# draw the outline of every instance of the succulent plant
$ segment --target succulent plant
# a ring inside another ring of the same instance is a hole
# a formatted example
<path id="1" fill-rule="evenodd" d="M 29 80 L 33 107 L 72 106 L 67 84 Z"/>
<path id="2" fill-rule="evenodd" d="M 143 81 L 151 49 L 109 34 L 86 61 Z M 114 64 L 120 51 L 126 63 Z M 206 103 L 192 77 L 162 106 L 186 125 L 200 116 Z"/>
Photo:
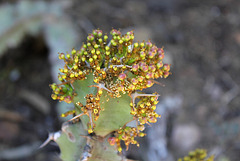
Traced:
<path id="1" fill-rule="evenodd" d="M 170 64 L 163 64 L 164 52 L 163 48 L 159 48 L 149 41 L 138 42 L 134 42 L 134 32 L 130 31 L 123 35 L 119 30 L 111 29 L 111 39 L 109 42 L 109 36 L 98 29 L 87 35 L 87 42 L 83 44 L 80 50 L 72 49 L 71 53 L 59 53 L 59 59 L 64 60 L 65 66 L 60 71 L 58 78 L 60 82 L 59 84 L 54 83 L 50 85 L 53 91 L 52 98 L 55 100 L 64 101 L 68 103 L 73 103 L 75 109 L 62 114 L 62 116 L 73 115 L 73 118 L 63 124 L 62 129 L 54 139 L 60 146 L 62 159 L 68 161 L 75 160 L 124 160 L 119 155 L 122 151 L 121 141 L 125 143 L 127 150 L 130 144 L 135 144 L 139 145 L 135 138 L 147 135 L 143 132 L 146 124 L 155 123 L 160 116 L 155 111 L 158 97 L 158 93 L 147 94 L 141 91 L 144 89 L 149 88 L 158 82 L 154 79 L 161 78 L 166 78 L 169 76 Z M 126 125 L 134 119 L 137 125 L 133 127 Z"/>

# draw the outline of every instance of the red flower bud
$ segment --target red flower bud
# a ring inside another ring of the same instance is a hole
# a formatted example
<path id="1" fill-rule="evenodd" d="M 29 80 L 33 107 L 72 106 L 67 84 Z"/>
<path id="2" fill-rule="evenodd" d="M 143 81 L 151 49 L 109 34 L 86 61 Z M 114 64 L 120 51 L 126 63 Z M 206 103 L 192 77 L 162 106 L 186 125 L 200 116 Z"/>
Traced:
<path id="1" fill-rule="evenodd" d="M 116 138 L 114 137 L 109 137 L 108 140 L 109 144 L 113 146 L 113 144 L 114 146 L 116 142 Z"/>
<path id="2" fill-rule="evenodd" d="M 94 35 L 93 34 L 89 34 L 87 38 L 87 40 L 92 41 L 94 40 Z"/>
<path id="3" fill-rule="evenodd" d="M 149 117 L 149 122 L 152 123 L 156 123 L 157 122 L 157 118 L 153 117 L 151 117 L 150 119 Z"/>
<path id="4" fill-rule="evenodd" d="M 163 54 L 164 56 L 164 52 L 163 48 L 159 48 L 157 52 L 159 53 L 157 54 Z"/>
<path id="5" fill-rule="evenodd" d="M 126 78 L 126 74 L 125 73 L 121 73 L 120 75 L 119 73 L 118 79 L 120 80 L 124 80 Z"/>
<path id="6" fill-rule="evenodd" d="M 131 84 L 127 87 L 131 90 L 134 90 L 135 88 L 136 87 L 132 84 Z"/>
<path id="7" fill-rule="evenodd" d="M 111 29 L 113 30 L 109 33 L 114 36 L 117 35 L 118 31 L 115 29 Z"/>
<path id="8" fill-rule="evenodd" d="M 139 65 L 138 64 L 134 64 L 133 66 L 132 64 L 132 69 L 133 71 L 137 71 L 139 69 Z"/>
<path id="9" fill-rule="evenodd" d="M 169 72 L 168 71 L 164 71 L 163 73 L 163 77 L 166 78 L 169 76 Z"/>
<path id="10" fill-rule="evenodd" d="M 102 36 L 102 30 L 97 30 L 97 36 L 100 37 Z"/>
<path id="11" fill-rule="evenodd" d="M 123 91 L 124 90 L 124 86 L 122 85 L 121 84 L 118 88 L 119 91 Z"/>
<path id="12" fill-rule="evenodd" d="M 149 71 L 148 70 L 148 66 L 146 65 L 144 66 L 142 66 L 142 70 L 145 72 Z"/>
<path id="13" fill-rule="evenodd" d="M 152 72 L 148 72 L 146 75 L 147 80 L 148 79 L 153 78 L 153 73 Z"/>
<path id="14" fill-rule="evenodd" d="M 156 64 L 158 68 L 161 68 L 163 65 L 163 63 L 161 62 L 159 62 Z"/>
<path id="15" fill-rule="evenodd" d="M 138 80 L 135 78 L 132 78 L 132 82 L 134 86 L 135 85 L 138 83 Z"/>
<path id="16" fill-rule="evenodd" d="M 147 87 L 151 87 L 153 84 L 153 82 L 149 80 L 148 80 L 146 84 Z"/>
<path id="17" fill-rule="evenodd" d="M 165 71 L 169 71 L 170 69 L 170 65 L 168 64 L 164 64 L 163 67 L 164 72 Z"/>
<path id="18" fill-rule="evenodd" d="M 155 65 L 151 64 L 149 66 L 149 70 L 152 72 L 154 72 L 156 69 Z"/>
<path id="19" fill-rule="evenodd" d="M 140 57 L 143 58 L 146 56 L 145 52 L 143 51 L 140 52 Z"/>
<path id="20" fill-rule="evenodd" d="M 67 103 L 71 103 L 72 101 L 72 100 L 71 96 L 66 96 L 64 99 L 65 102 Z"/>
<path id="21" fill-rule="evenodd" d="M 146 41 L 146 46 L 151 47 L 152 47 L 152 44 L 149 40 L 147 43 Z"/>
<path id="22" fill-rule="evenodd" d="M 142 68 L 142 67 L 148 65 L 144 62 L 139 62 L 139 67 Z"/>
<path id="23" fill-rule="evenodd" d="M 155 52 L 151 51 L 148 53 L 149 57 L 149 58 L 153 58 L 155 56 Z"/>
<path id="24" fill-rule="evenodd" d="M 138 79 L 139 82 L 141 82 L 145 79 L 144 78 L 143 76 L 139 76 Z"/>
<path id="25" fill-rule="evenodd" d="M 159 54 L 158 57 L 161 61 L 164 57 L 164 54 L 162 53 L 163 54 Z"/>

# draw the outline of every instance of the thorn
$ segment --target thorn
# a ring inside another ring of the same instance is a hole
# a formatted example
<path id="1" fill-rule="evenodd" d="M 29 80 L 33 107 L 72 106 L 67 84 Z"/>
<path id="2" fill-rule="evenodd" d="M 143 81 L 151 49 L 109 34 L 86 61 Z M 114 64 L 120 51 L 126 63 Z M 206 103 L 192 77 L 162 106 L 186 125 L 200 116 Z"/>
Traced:
<path id="1" fill-rule="evenodd" d="M 90 110 L 89 109 L 88 114 L 90 120 L 92 131 L 93 129 L 93 124 L 92 111 Z"/>
<path id="2" fill-rule="evenodd" d="M 50 133 L 49 132 L 48 138 L 39 146 L 39 150 L 40 149 L 44 147 L 51 141 L 55 141 L 60 135 L 58 134 L 60 134 L 59 130 L 58 132 Z"/>
<path id="3" fill-rule="evenodd" d="M 107 89 L 103 83 L 100 83 L 96 85 L 91 85 L 88 87 L 95 87 L 99 89 L 97 90 L 103 89 L 111 93 L 113 93 L 111 90 Z"/>
<path id="4" fill-rule="evenodd" d="M 132 98 L 133 107 L 133 109 L 135 104 L 135 100 L 137 97 L 150 96 L 154 96 L 158 97 L 161 95 L 155 94 L 142 94 L 135 92 L 133 94 L 132 93 L 130 97 Z"/>
<path id="5" fill-rule="evenodd" d="M 128 48 L 132 53 L 133 47 L 133 45 L 129 45 Z"/>
<path id="6" fill-rule="evenodd" d="M 54 133 L 49 133 L 48 138 L 39 146 L 39 150 L 40 149 L 46 146 L 49 142 L 53 140 L 54 136 Z"/>
<path id="7" fill-rule="evenodd" d="M 80 113 L 82 114 L 77 115 L 66 122 L 69 122 L 74 120 L 82 116 L 83 114 L 84 116 L 84 113 Z"/>
<path id="8" fill-rule="evenodd" d="M 128 68 L 132 68 L 132 66 L 126 65 L 113 65 L 113 67 L 115 67 L 119 68 L 124 66 Z"/>
<path id="9" fill-rule="evenodd" d="M 90 64 L 85 60 L 85 62 L 88 68 L 90 68 Z"/>
<path id="10" fill-rule="evenodd" d="M 111 41 L 109 41 L 109 43 L 107 45 L 109 48 L 111 44 Z"/>
<path id="11" fill-rule="evenodd" d="M 157 94 L 144 94 L 146 93 L 141 94 L 136 92 L 132 94 L 131 93 L 131 98 L 132 96 L 135 100 L 136 97 L 149 96 L 156 96 L 157 97 L 161 95 Z"/>
<path id="12" fill-rule="evenodd" d="M 159 82 L 155 80 L 153 80 L 151 79 L 152 82 L 164 87 L 165 87 L 165 84 Z"/>
<path id="13" fill-rule="evenodd" d="M 147 124 L 151 127 L 153 126 L 149 123 L 147 121 L 146 124 Z"/>
<path id="14" fill-rule="evenodd" d="M 73 81 L 67 81 L 60 84 L 57 84 L 57 86 L 60 86 L 66 84 L 72 84 Z"/>
<path id="15" fill-rule="evenodd" d="M 112 65 L 112 67 L 116 67 L 119 68 L 124 66 L 128 68 L 132 68 L 132 66 L 126 65 Z M 110 68 L 109 67 L 109 66 L 105 68 L 102 69 L 105 71 Z M 120 59 L 120 61 L 121 61 L 121 60 Z"/>
<path id="16" fill-rule="evenodd" d="M 62 131 L 64 131 L 68 125 L 69 123 L 70 122 L 84 115 L 88 115 L 88 116 L 90 120 L 92 130 L 93 128 L 93 124 L 92 113 L 91 115 L 92 111 L 90 110 L 89 109 L 87 114 L 83 113 L 80 114 L 76 116 L 64 123 L 63 123 L 62 127 Z"/>

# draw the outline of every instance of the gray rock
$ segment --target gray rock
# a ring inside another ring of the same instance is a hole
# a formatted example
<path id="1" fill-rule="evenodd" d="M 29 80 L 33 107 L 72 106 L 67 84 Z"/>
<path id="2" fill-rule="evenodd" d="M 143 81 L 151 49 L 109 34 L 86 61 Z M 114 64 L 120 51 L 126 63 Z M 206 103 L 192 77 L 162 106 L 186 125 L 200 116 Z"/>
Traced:
<path id="1" fill-rule="evenodd" d="M 180 125 L 175 125 L 177 126 L 173 129 L 172 138 L 172 143 L 173 147 L 179 150 L 180 151 L 188 151 L 192 149 L 200 140 L 201 136 L 201 134 L 200 130 L 198 126 L 194 124 L 178 124 Z"/>

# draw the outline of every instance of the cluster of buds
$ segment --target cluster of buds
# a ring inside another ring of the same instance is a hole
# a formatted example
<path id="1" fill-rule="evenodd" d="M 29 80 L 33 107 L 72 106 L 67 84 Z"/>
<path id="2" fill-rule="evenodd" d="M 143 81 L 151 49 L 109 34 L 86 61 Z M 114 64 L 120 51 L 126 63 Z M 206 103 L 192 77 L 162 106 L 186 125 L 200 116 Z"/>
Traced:
<path id="1" fill-rule="evenodd" d="M 68 84 L 62 84 L 56 85 L 58 84 L 54 83 L 50 85 L 51 89 L 52 87 L 53 93 L 51 96 L 53 100 L 57 100 L 58 99 L 60 101 L 64 101 L 68 103 L 72 103 L 72 99 L 74 92 L 73 94 L 73 90 L 72 86 L 71 86 Z"/>
<path id="2" fill-rule="evenodd" d="M 75 104 L 82 108 L 81 109 L 82 113 L 76 117 L 79 117 L 83 115 L 88 115 L 90 119 L 90 123 L 89 121 L 88 126 L 89 127 L 88 132 L 91 133 L 93 132 L 93 129 L 95 125 L 93 122 L 97 120 L 99 116 L 101 110 L 100 105 L 100 94 L 98 94 L 102 92 L 97 92 L 99 93 L 95 96 L 92 94 L 87 94 L 85 98 L 86 99 L 86 103 L 85 107 L 81 102 L 78 102 Z M 72 120 L 75 119 L 74 117 Z"/>
<path id="3" fill-rule="evenodd" d="M 197 149 L 194 151 L 189 152 L 188 156 L 186 156 L 183 158 L 178 159 L 178 161 L 214 161 L 214 156 L 207 157 L 207 154 L 206 150 L 202 149 Z"/>
<path id="4" fill-rule="evenodd" d="M 58 77 L 61 82 L 69 84 L 75 80 L 84 80 L 89 73 L 94 74 L 94 83 L 104 83 L 106 87 L 114 93 L 124 92 L 131 93 L 136 90 L 141 90 L 145 88 L 151 87 L 154 83 L 153 79 L 161 77 L 167 78 L 169 74 L 170 65 L 161 63 L 164 57 L 163 48 L 158 48 L 149 41 L 138 43 L 139 42 L 133 43 L 134 35 L 133 30 L 122 36 L 120 31 L 114 29 L 110 32 L 113 38 L 107 45 L 108 35 L 103 35 L 101 30 L 94 30 L 87 38 L 87 43 L 83 45 L 79 51 L 73 49 L 70 55 L 69 53 L 65 54 L 60 52 L 59 59 L 63 59 L 65 61 L 65 65 L 63 69 L 60 69 L 60 73 Z M 62 93 L 57 92 L 53 97 L 55 99 L 63 100 L 62 97 L 56 97 Z M 56 93 L 55 88 L 52 89 Z"/>
<path id="5" fill-rule="evenodd" d="M 52 98 L 55 100 L 64 101 L 68 103 L 72 102 L 80 109 L 81 113 L 74 117 L 72 120 L 78 117 L 85 115 L 89 116 L 88 131 L 90 133 L 94 133 L 94 122 L 96 122 L 101 114 L 103 108 L 100 101 L 104 89 L 106 92 L 108 97 L 118 98 L 124 95 L 128 95 L 132 100 L 129 106 L 131 107 L 131 111 L 129 111 L 140 125 L 136 128 L 125 127 L 117 131 L 115 136 L 116 140 L 111 142 L 111 144 L 116 143 L 120 152 L 120 140 L 124 141 L 127 147 L 130 144 L 137 144 L 133 137 L 140 136 L 145 136 L 141 131 L 143 124 L 155 123 L 159 115 L 155 112 L 158 96 L 156 93 L 152 94 L 141 94 L 136 91 L 151 87 L 154 83 L 158 83 L 153 79 L 162 78 L 167 78 L 170 73 L 170 64 L 163 64 L 164 52 L 163 48 L 158 48 L 149 41 L 137 42 L 133 43 L 134 35 L 133 31 L 130 31 L 123 35 L 119 30 L 114 29 L 110 32 L 112 40 L 108 41 L 108 36 L 98 29 L 94 31 L 87 36 L 87 42 L 83 44 L 80 50 L 72 49 L 71 53 L 59 53 L 59 59 L 64 60 L 65 66 L 60 71 L 58 78 L 61 83 L 50 85 L 53 91 Z M 87 80 L 89 75 L 92 75 L 90 88 L 95 87 L 98 89 L 96 93 L 90 93 L 85 96 L 86 102 L 74 101 L 74 99 L 77 95 L 73 82 Z M 136 104 L 136 98 L 141 99 Z"/>
<path id="6" fill-rule="evenodd" d="M 134 139 L 137 137 L 144 137 L 146 134 L 142 132 L 140 132 L 138 131 L 142 131 L 146 128 L 145 127 L 144 125 L 138 125 L 138 127 L 137 128 L 133 127 L 130 127 L 126 126 L 125 128 L 121 128 L 113 134 L 116 136 L 110 137 L 109 136 L 108 141 L 110 145 L 117 145 L 117 148 L 120 153 L 122 150 L 121 144 L 121 140 L 124 141 L 126 148 L 127 151 L 128 149 L 130 144 L 137 144 L 135 145 L 139 146 L 139 143 Z"/>
<path id="7" fill-rule="evenodd" d="M 131 114 L 135 116 L 135 118 L 138 118 L 138 120 L 141 126 L 142 125 L 151 123 L 155 123 L 157 122 L 157 118 L 162 116 L 159 115 L 155 112 L 156 106 L 158 102 L 157 100 L 158 96 L 157 94 L 152 94 L 152 96 L 149 96 L 145 94 L 136 94 L 138 95 L 136 96 L 140 95 L 139 96 L 143 95 L 144 97 L 141 98 L 139 102 L 138 102 L 136 107 L 135 108 L 133 103 L 129 104 L 132 106 Z"/>

